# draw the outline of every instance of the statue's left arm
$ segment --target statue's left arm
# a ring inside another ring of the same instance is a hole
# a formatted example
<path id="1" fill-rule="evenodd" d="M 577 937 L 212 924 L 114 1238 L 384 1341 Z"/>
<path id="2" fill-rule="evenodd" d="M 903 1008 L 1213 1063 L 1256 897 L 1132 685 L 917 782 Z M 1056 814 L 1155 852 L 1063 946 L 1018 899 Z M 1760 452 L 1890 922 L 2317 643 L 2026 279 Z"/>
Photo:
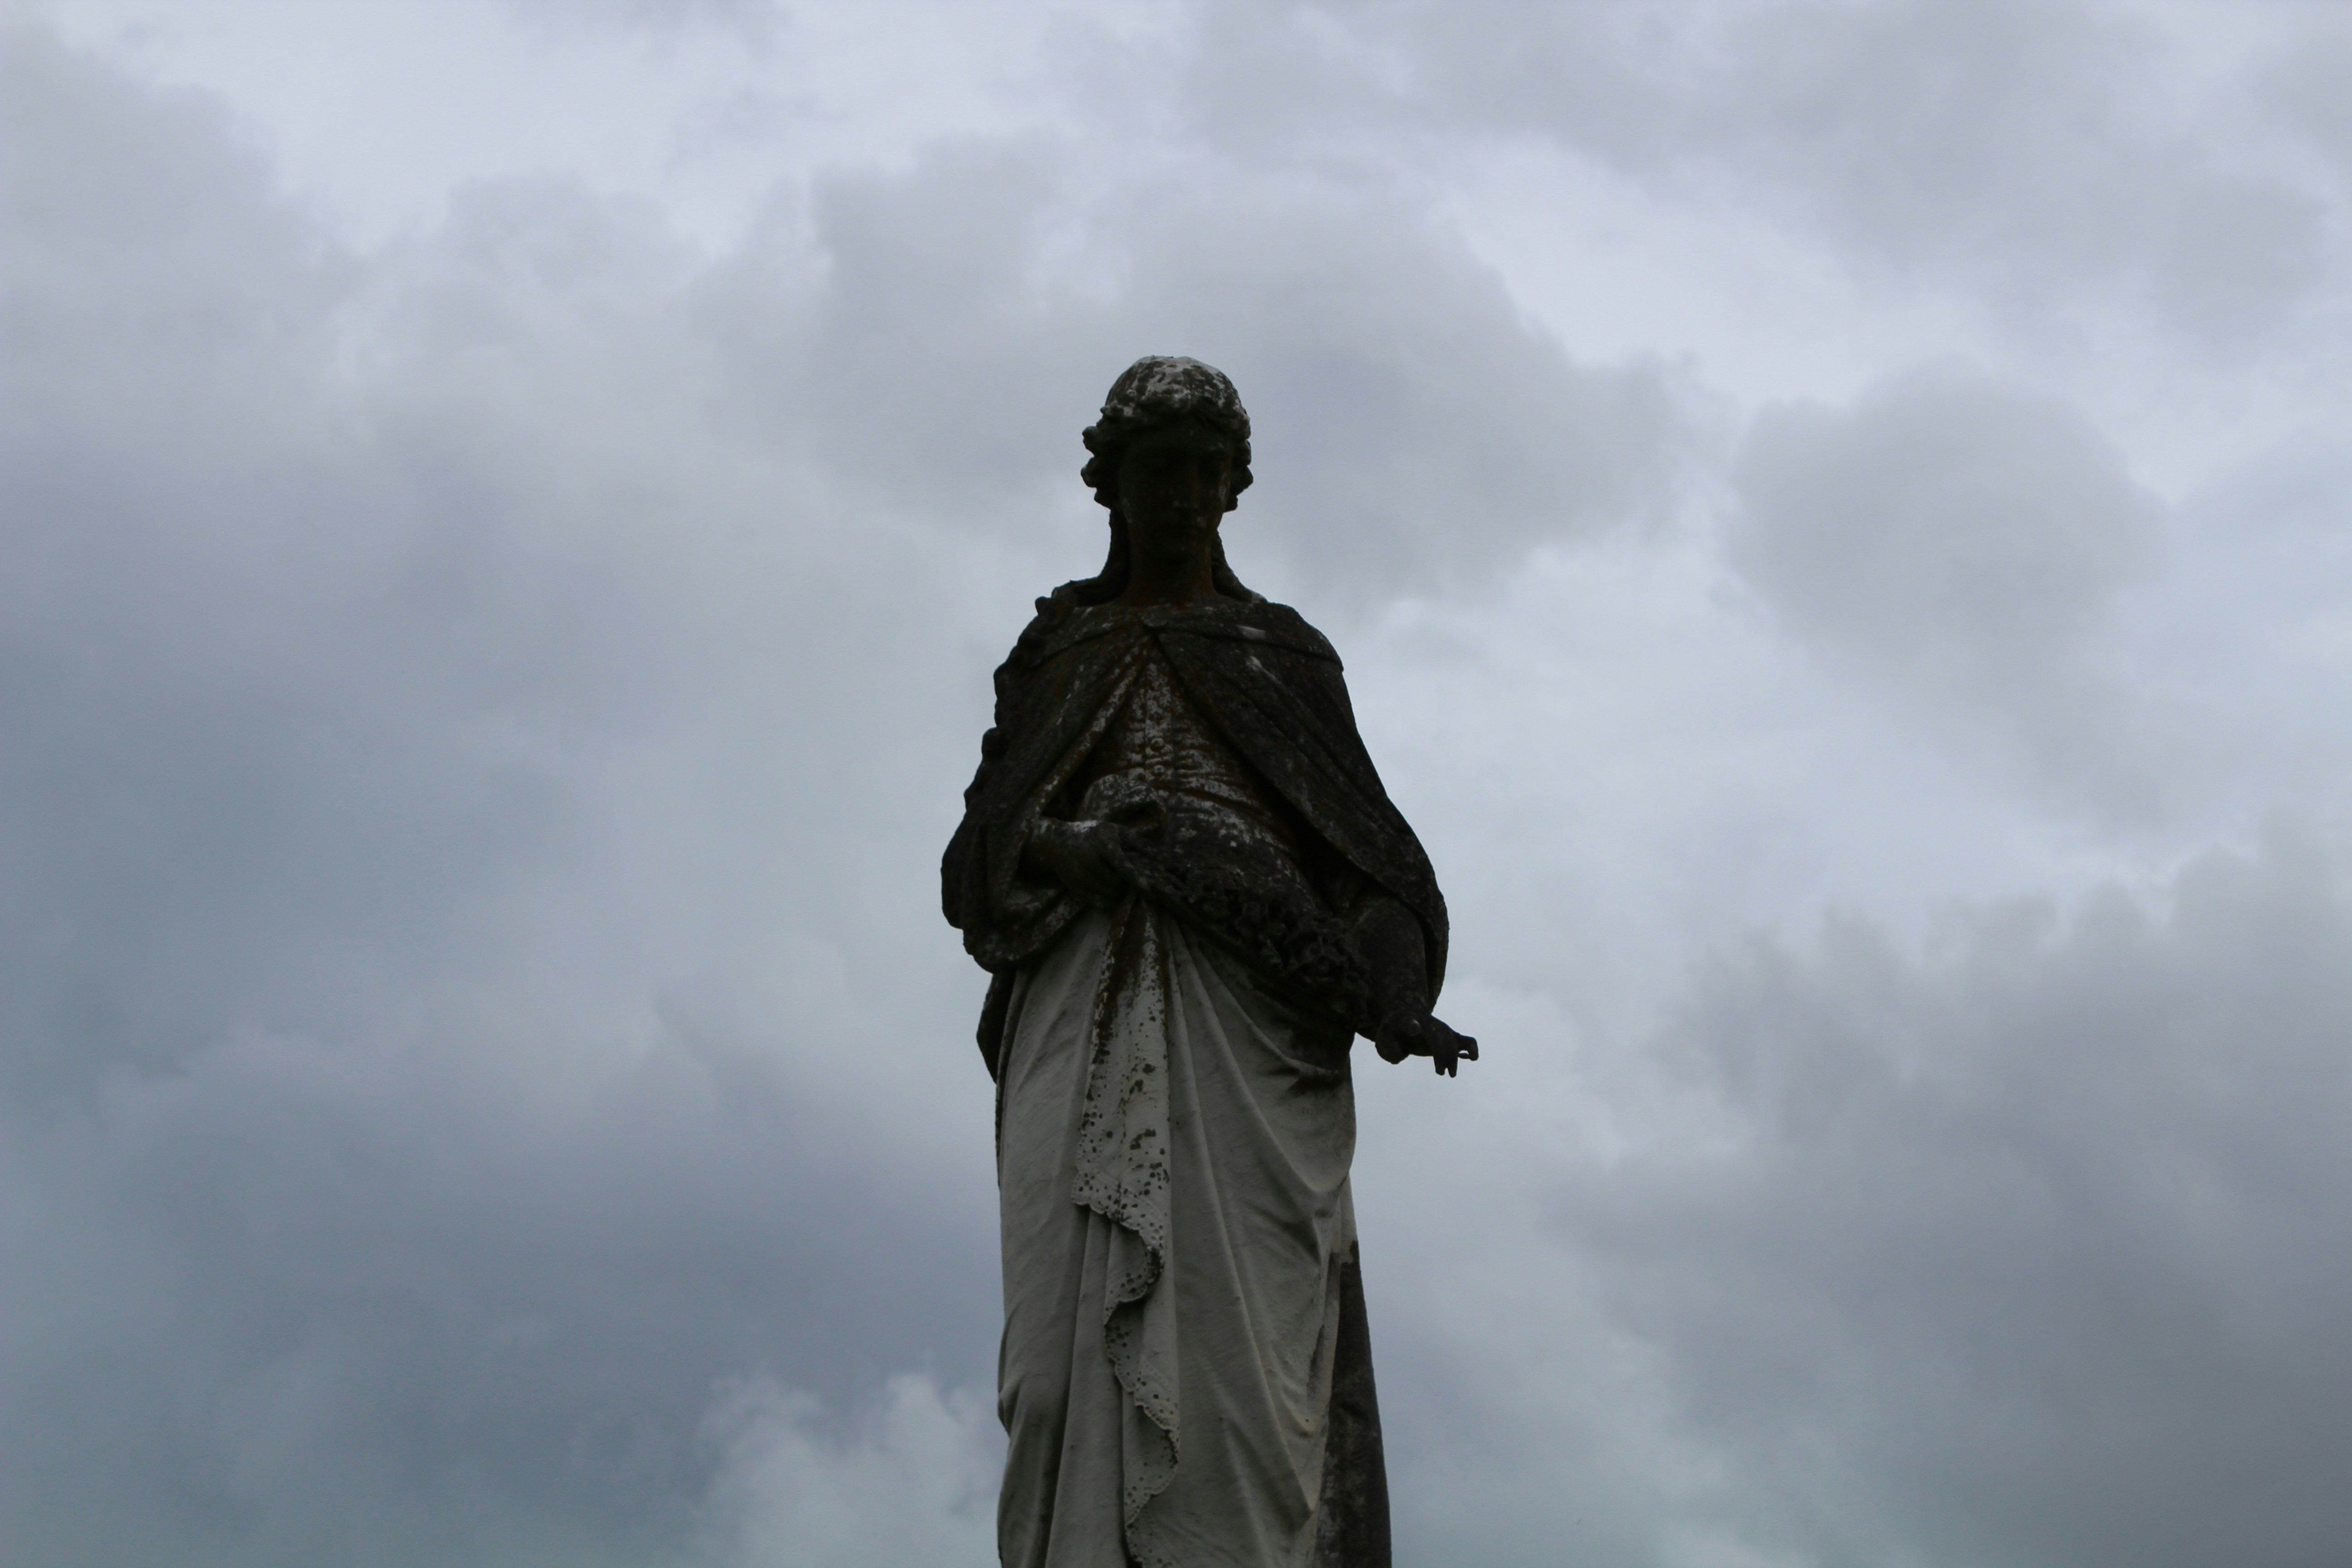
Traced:
<path id="1" fill-rule="evenodd" d="M 1427 972 L 1425 938 L 1420 920 L 1396 897 L 1377 890 L 1363 899 L 1350 932 L 1369 973 L 1377 1020 L 1368 1033 L 1381 1058 L 1394 1064 L 1416 1055 L 1432 1057 L 1436 1072 L 1454 1077 L 1461 1060 L 1479 1058 L 1476 1039 L 1455 1032 L 1431 1011 L 1432 991 Z"/>
<path id="2" fill-rule="evenodd" d="M 1260 606 L 1264 636 L 1244 640 L 1195 637 L 1170 640 L 1181 675 L 1217 725 L 1348 868 L 1359 889 L 1340 910 L 1363 987 L 1349 1021 L 1391 1062 L 1416 1055 L 1432 1057 L 1438 1072 L 1452 1076 L 1462 1059 L 1477 1059 L 1476 1043 L 1440 1021 L 1431 1011 L 1443 981 L 1448 931 L 1445 906 L 1425 853 L 1406 820 L 1389 799 L 1357 729 L 1339 660 L 1322 637 L 1286 607 Z"/>

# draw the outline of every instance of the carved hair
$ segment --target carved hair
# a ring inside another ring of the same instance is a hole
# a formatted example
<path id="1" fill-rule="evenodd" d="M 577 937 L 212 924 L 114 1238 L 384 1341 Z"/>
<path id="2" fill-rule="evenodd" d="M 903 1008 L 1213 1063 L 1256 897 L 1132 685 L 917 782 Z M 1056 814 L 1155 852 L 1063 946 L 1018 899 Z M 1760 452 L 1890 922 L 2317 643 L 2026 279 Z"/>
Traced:
<path id="1" fill-rule="evenodd" d="M 1129 449 L 1140 436 L 1172 427 L 1182 428 L 1203 444 L 1224 447 L 1232 459 L 1226 510 L 1234 510 L 1240 493 L 1252 483 L 1250 420 L 1230 379 L 1214 368 L 1188 357 L 1148 356 L 1138 360 L 1113 383 L 1097 424 L 1087 427 L 1082 437 L 1090 456 L 1080 475 L 1109 514 L 1110 547 L 1104 567 L 1095 578 L 1066 584 L 1055 596 L 1066 594 L 1083 605 L 1106 602 L 1125 590 L 1129 569 L 1127 524 L 1118 499 L 1118 470 Z M 1213 575 L 1219 594 L 1246 602 L 1261 602 L 1262 597 L 1241 584 L 1227 564 L 1221 535 L 1215 542 Z"/>

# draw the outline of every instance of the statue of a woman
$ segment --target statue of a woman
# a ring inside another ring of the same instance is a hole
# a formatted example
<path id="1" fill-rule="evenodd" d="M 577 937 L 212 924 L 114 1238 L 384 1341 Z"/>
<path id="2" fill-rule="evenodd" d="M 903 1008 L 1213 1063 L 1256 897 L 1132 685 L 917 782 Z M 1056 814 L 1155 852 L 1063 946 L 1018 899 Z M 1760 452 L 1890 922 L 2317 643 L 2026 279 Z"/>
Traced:
<path id="1" fill-rule="evenodd" d="M 1299 615 L 1244 588 L 1228 567 L 1218 528 L 1250 479 L 1250 423 L 1228 378 L 1191 359 L 1150 357 L 1119 376 L 1093 427 L 1083 478 L 1110 511 L 1110 553 L 1100 574 L 1054 591 L 996 674 L 996 717 L 942 868 L 945 913 L 993 978 L 980 1026 L 980 1048 L 996 1081 L 1005 1305 L 999 1410 L 1011 1439 L 999 1512 L 1000 1558 L 1010 1568 L 1387 1568 L 1386 1498 L 1349 1176 L 1354 1137 L 1349 1046 L 1360 1034 L 1391 1063 L 1420 1054 L 1448 1076 L 1477 1048 L 1432 1015 L 1447 949 L 1445 909 L 1423 849 L 1384 791 L 1357 731 L 1336 652 Z"/>

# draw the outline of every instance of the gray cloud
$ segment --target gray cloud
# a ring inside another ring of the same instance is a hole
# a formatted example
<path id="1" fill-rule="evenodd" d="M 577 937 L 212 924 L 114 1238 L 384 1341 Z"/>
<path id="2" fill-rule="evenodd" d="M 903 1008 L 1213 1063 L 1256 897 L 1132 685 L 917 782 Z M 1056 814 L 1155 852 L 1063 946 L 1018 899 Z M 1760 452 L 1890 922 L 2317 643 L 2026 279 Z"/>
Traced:
<path id="1" fill-rule="evenodd" d="M 2137 8 L 2005 0 L 1879 0 L 1875 3 L 1525 5 L 1501 3 L 1286 8 L 1270 24 L 1259 6 L 1210 6 L 1211 60 L 1257 56 L 1260 66 L 1205 68 L 1194 101 L 1207 135 L 1237 122 L 1250 137 L 1315 156 L 1339 143 L 1448 142 L 1470 126 L 1570 149 L 1691 204 L 1756 209 L 1826 244 L 1843 265 L 1958 290 L 2042 331 L 2080 331 L 2082 315 L 2125 300 L 2214 352 L 2233 354 L 2287 328 L 2331 292 L 2333 198 L 2269 159 L 2240 151 L 2263 139 L 2243 73 L 2201 66 L 2210 44 Z"/>
<path id="2" fill-rule="evenodd" d="M 1289 582 L 1342 601 L 1485 579 L 1539 544 L 1657 517 L 1674 503 L 1689 433 L 1688 390 L 1662 366 L 1580 366 L 1523 320 L 1493 274 L 1394 195 L 1356 184 L 1223 167 L 1087 196 L 1097 173 L 1067 148 L 1035 142 L 941 147 L 903 174 L 835 174 L 814 188 L 809 236 L 826 267 L 824 297 L 783 314 L 748 301 L 739 374 L 772 427 L 817 434 L 824 458 L 915 505 L 981 517 L 1083 494 L 1069 477 L 1084 457 L 1072 421 L 1088 423 L 1115 368 L 1143 352 L 1187 352 L 1234 375 L 1259 430 L 1255 487 L 1231 525 L 1237 566 L 1273 557 Z M 757 291 L 769 260 L 752 251 L 721 288 Z"/>
<path id="3" fill-rule="evenodd" d="M 1799 634 L 1911 700 L 1955 705 L 2009 731 L 2048 763 L 2069 771 L 2116 762 L 2116 695 L 2098 658 L 2118 591 L 2155 566 L 2159 504 L 2132 479 L 2119 450 L 2074 409 L 1966 371 L 1947 367 L 1916 371 L 1872 390 L 1843 413 L 1807 403 L 1769 406 L 1756 415 L 1734 468 L 1741 513 L 1730 547 L 1738 568 Z"/>
<path id="4" fill-rule="evenodd" d="M 2352 1265 L 2326 1245 L 2350 1171 L 2338 1127 L 2352 1106 L 2352 893 L 2340 849 L 2279 822 L 2255 851 L 2207 854 L 2148 895 L 2103 889 L 2064 916 L 2041 900 L 1953 909 L 1918 947 L 1847 912 L 1800 944 L 1761 936 L 1706 962 L 1663 1031 L 1640 1052 L 1574 1035 L 1553 1007 L 1486 997 L 1520 1080 L 1478 1110 L 1412 1108 L 1377 1083 L 1368 1109 L 1368 1258 L 1384 1330 L 1416 1351 L 1387 1385 L 1417 1556 L 1496 1563 L 1554 1562 L 1569 1547 L 1614 1561 L 2190 1565 L 2326 1561 L 2352 1531 L 2332 1458 L 2351 1440 L 2352 1363 L 2333 1327 L 2352 1305 Z M 1412 1265 L 1381 1258 L 1377 1243 L 1402 1226 L 1417 1239 Z"/>
<path id="5" fill-rule="evenodd" d="M 1246 182 L 1100 209 L 1126 275 L 1095 296 L 1051 267 L 1073 155 L 1053 143 L 944 146 L 904 172 L 834 174 L 730 258 L 696 258 L 647 206 L 544 176 L 465 187 L 437 228 L 363 256 L 326 241 L 213 100 L 140 87 L 35 29 L 7 37 L 9 147 L 89 145 L 88 169 L 19 155 L 8 167 L 5 483 L 5 909 L 8 1253 L 0 1453 L 11 1562 L 769 1561 L 828 1515 L 844 1539 L 891 1507 L 911 1551 L 967 1547 L 985 1512 L 961 1480 L 910 1515 L 880 1490 L 915 1468 L 985 1466 L 993 1292 L 985 1082 L 968 1044 L 975 977 L 936 918 L 934 863 L 984 718 L 986 675 L 1038 590 L 1094 566 L 1099 516 L 1076 483 L 1077 430 L 1126 357 L 1173 342 L 1226 359 L 1259 407 L 1266 533 L 1294 532 L 1295 577 L 1338 601 L 1638 513 L 1675 422 L 1662 376 L 1580 369 L 1518 321 L 1495 281 L 1393 201 L 1304 190 L 1305 217 Z M 1313 524 L 1301 474 L 1349 477 L 1349 511 Z M 1283 265 L 1243 268 L 1205 226 L 1220 212 Z M 1517 453 L 1536 431 L 1577 459 L 1549 477 Z M 1386 363 L 1339 353 L 1383 336 Z"/>
<path id="6" fill-rule="evenodd" d="M 785 1436 L 853 1464 L 870 1450 L 828 1427 L 909 1368 L 960 1387 L 983 1375 L 992 1332 L 984 1083 L 964 1041 L 971 982 L 950 941 L 929 929 L 930 866 L 977 720 L 954 617 L 924 621 L 958 658 L 843 658 L 856 617 L 937 593 L 940 572 L 839 560 L 772 506 L 826 510 L 823 479 L 784 483 L 768 456 L 698 439 L 697 341 L 648 329 L 683 310 L 677 260 L 645 212 L 542 181 L 473 192 L 440 235 L 380 260 L 341 256 L 280 201 L 203 100 L 139 89 L 33 33 L 8 40 L 10 147 L 89 143 L 122 169 L 85 187 L 27 160 L 10 171 L 7 475 L 5 780 L 8 1252 L 0 1455 L 10 1562 L 650 1561 L 706 1540 L 716 1553 L 780 1506 L 729 1479 Z M 938 748 L 909 766 L 902 739 L 845 744 L 858 706 L 922 713 Z M 730 1390 L 759 1377 L 826 1403 L 729 1425 Z"/>
<path id="7" fill-rule="evenodd" d="M 2190 47 L 2137 17 L 2081 5 L 1916 3 L 1748 14 L 1727 38 L 1728 97 L 1710 111 L 1712 153 L 1745 143 L 1757 152 L 1756 170 L 1811 205 L 1851 246 L 1906 263 L 1957 265 L 2021 302 L 2065 298 L 2093 277 L 2140 290 L 2162 316 L 2216 342 L 2283 323 L 2324 279 L 2324 205 L 2275 174 L 2234 168 L 2210 124 L 2183 123 L 2158 87 L 2169 51 Z"/>
<path id="8" fill-rule="evenodd" d="M 730 1388 L 762 1373 L 850 1412 L 895 1370 L 942 1364 L 961 1381 L 986 1363 L 992 1299 L 984 1132 L 947 1160 L 877 1161 L 875 1152 L 929 1139 L 899 1115 L 859 1115 L 837 1086 L 795 1081 L 775 1065 L 806 1050 L 823 989 L 803 971 L 793 1017 L 755 1040 L 716 1038 L 684 1021 L 631 1058 L 570 1042 L 522 1065 L 513 1041 L 484 1031 L 425 1047 L 243 1037 L 207 1049 L 172 1073 L 113 1079 L 86 1114 L 40 1133 L 13 1129 L 10 1185 L 48 1196 L 13 1225 L 7 1306 L 17 1353 L 1 1428 L 14 1563 L 470 1560 L 509 1539 L 537 1559 L 646 1563 L 677 1542 L 749 1430 L 727 1415 Z"/>
<path id="9" fill-rule="evenodd" d="M 2336 851 L 2294 831 L 2063 921 L 2022 905 L 1960 911 L 1924 957 L 1861 914 L 1802 948 L 1762 937 L 1653 996 L 1764 887 L 1815 889 L 1821 844 L 1864 861 L 1959 827 L 1985 844 L 2055 833 L 2040 803 L 1996 787 L 1846 787 L 1892 744 L 1779 639 L 1864 670 L 1881 711 L 2007 745 L 2078 785 L 2143 767 L 2116 729 L 2151 674 L 2117 667 L 2116 606 L 2157 556 L 2153 504 L 2087 415 L 2016 384 L 1944 373 L 1894 379 L 1843 409 L 1784 403 L 1759 416 L 1734 472 L 1696 437 L 1691 373 L 1571 358 L 1441 224 L 1412 147 L 1556 119 L 1688 196 L 1727 153 L 1688 107 L 1720 79 L 1633 9 L 1470 16 L 1442 47 L 1411 8 L 1300 20 L 1255 82 L 1215 7 L 1098 52 L 1097 93 L 1150 79 L 1250 108 L 1217 137 L 1140 92 L 1068 133 L 945 140 L 902 163 L 781 177 L 742 245 L 714 258 L 677 239 L 660 209 L 556 174 L 465 186 L 436 226 L 367 252 L 337 244 L 215 100 L 148 88 L 31 28 L 0 47 L 0 1560 L 12 1563 L 605 1563 L 706 1568 L 985 1560 L 994 1298 L 986 1085 L 968 1042 L 977 977 L 936 921 L 934 873 L 1001 657 L 1034 593 L 1098 560 L 1100 516 L 1076 485 L 1077 428 L 1133 353 L 1194 352 L 1235 374 L 1260 426 L 1259 487 L 1232 521 L 1243 575 L 1347 626 L 1367 731 L 1442 860 L 1464 935 L 1449 1003 L 1494 1048 L 1460 1085 L 1366 1072 L 1362 1195 L 1402 1531 L 1424 1560 L 2144 1564 L 2316 1559 L 2350 1534 L 2319 1467 L 2346 1439 L 2336 1220 L 2351 918 Z M 1958 12 L 1784 7 L 1784 84 L 1877 58 L 1907 70 L 1853 123 L 1815 126 L 1792 88 L 1740 136 L 1846 254 L 2055 271 L 2091 289 L 2173 266 L 2149 227 L 2099 245 L 2004 226 L 2010 178 L 2042 146 L 2064 175 L 2020 211 L 2112 172 L 2050 106 L 2132 70 L 2128 36 L 1997 8 L 1959 79 L 2040 83 L 2022 142 L 1978 147 L 1958 112 L 1876 149 Z M 2335 468 L 2216 487 L 2189 514 L 2194 548 L 2244 572 L 2171 609 L 2225 620 L 2241 647 L 2215 696 L 2289 750 L 2313 709 L 2236 700 L 2333 645 Z M 1412 114 L 1311 69 L 1366 37 L 1428 101 Z M 1624 527 L 1737 492 L 1729 562 L 1706 529 Z M 1962 216 L 1912 210 L 1896 174 L 1953 169 Z M 2298 751 L 2297 788 L 2326 800 L 2341 763 Z M 656 7 L 611 5 L 572 31 L 655 26 Z M 2147 201 L 2193 216 L 2162 159 Z M 2242 517 L 2302 508 L 2249 551 Z"/>
<path id="10" fill-rule="evenodd" d="M 773 0 L 505 0 L 506 7 L 527 23 L 555 32 L 619 28 L 657 37 L 704 28 L 725 29 L 751 48 L 772 49 L 789 25 L 789 14 Z"/>
<path id="11" fill-rule="evenodd" d="M 2352 1268 L 2313 1251 L 2349 1174 L 2336 1128 L 2352 1100 L 2342 1041 L 2352 1024 L 2352 906 L 2313 844 L 2282 829 L 2257 858 L 2214 855 L 2184 871 L 2159 917 L 2110 895 L 2059 931 L 2042 910 L 1991 910 L 1955 922 L 1934 962 L 1907 961 L 1860 922 L 1831 927 L 1811 958 L 1764 946 L 1718 970 L 1673 1034 L 1675 1058 L 1694 1090 L 1717 1099 L 1738 1132 L 1721 1156 L 1627 1177 L 1650 1199 L 1636 1220 L 1584 1197 L 1570 1227 L 1606 1237 L 1620 1323 L 1671 1349 L 1686 1418 L 1743 1455 L 1737 1468 L 1790 1540 L 1829 1538 L 1817 1561 L 1881 1562 L 1907 1549 L 1930 1561 L 2179 1563 L 2321 1561 L 2352 1531 L 2326 1458 L 2351 1442 L 2352 1363 L 2324 1328 L 2352 1305 Z M 1844 1510 L 1849 1490 L 1875 1506 Z"/>
<path id="12" fill-rule="evenodd" d="M 2340 186 L 2352 186 L 2352 114 L 2335 88 L 2352 61 L 2352 34 L 2330 18 L 2259 60 L 2247 85 L 2250 93 L 2278 121 L 2306 140 L 2326 158 Z"/>

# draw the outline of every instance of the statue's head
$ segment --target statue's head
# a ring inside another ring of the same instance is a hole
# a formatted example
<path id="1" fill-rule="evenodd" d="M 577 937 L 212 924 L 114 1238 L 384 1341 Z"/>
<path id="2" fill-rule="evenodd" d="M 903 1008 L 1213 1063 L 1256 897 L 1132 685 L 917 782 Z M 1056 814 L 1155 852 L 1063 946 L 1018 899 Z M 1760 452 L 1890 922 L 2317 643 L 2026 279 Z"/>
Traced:
<path id="1" fill-rule="evenodd" d="M 1252 483 L 1250 422 L 1232 382 L 1221 372 L 1192 359 L 1171 356 L 1148 356 L 1136 362 L 1114 382 L 1097 423 L 1086 428 L 1083 438 L 1090 456 L 1080 475 L 1109 513 L 1110 547 L 1104 566 L 1095 577 L 1065 584 L 1055 596 L 1065 603 L 1099 604 L 1118 595 L 1128 584 L 1130 560 L 1129 526 L 1121 503 L 1121 472 L 1131 450 L 1146 464 L 1165 460 L 1170 443 L 1214 451 L 1225 475 L 1224 510 L 1230 512 L 1240 492 Z M 1219 595 L 1255 603 L 1261 598 L 1240 583 L 1226 562 L 1222 537 L 1213 537 L 1213 581 Z"/>
<path id="2" fill-rule="evenodd" d="M 1107 395 L 1098 422 L 1084 430 L 1083 440 L 1091 456 L 1080 474 L 1103 506 L 1118 510 L 1120 466 L 1129 447 L 1140 437 L 1171 436 L 1223 448 L 1232 462 L 1227 510 L 1252 481 L 1250 420 L 1229 377 L 1195 359 L 1172 356 L 1145 356 L 1120 374 Z"/>

